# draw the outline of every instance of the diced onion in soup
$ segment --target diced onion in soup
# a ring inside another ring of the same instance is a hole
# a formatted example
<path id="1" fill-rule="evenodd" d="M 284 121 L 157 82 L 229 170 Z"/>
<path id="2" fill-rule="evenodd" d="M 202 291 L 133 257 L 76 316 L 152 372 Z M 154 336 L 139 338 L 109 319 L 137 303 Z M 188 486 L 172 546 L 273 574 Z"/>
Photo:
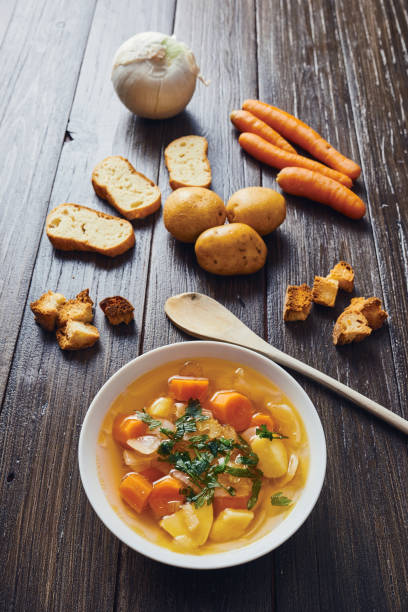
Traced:
<path id="1" fill-rule="evenodd" d="M 196 486 L 186 474 L 176 469 L 171 469 L 170 471 L 170 475 L 183 483 L 189 487 L 191 487 L 196 490 Z"/>
<path id="2" fill-rule="evenodd" d="M 256 431 L 257 427 L 255 426 L 247 429 L 240 434 L 243 439 L 244 439 L 249 445 L 251 441 L 256 435 Z"/>
<path id="3" fill-rule="evenodd" d="M 139 453 L 143 455 L 150 455 L 156 452 L 161 442 L 160 438 L 154 435 L 146 435 L 136 438 L 127 440 L 127 444 L 133 449 Z"/>
<path id="4" fill-rule="evenodd" d="M 161 423 L 161 427 L 162 427 L 169 430 L 174 431 L 176 430 L 176 427 L 173 422 L 163 418 L 160 418 L 156 420 L 159 420 Z M 157 428 L 157 430 L 153 430 L 160 434 L 160 428 Z"/>
<path id="5" fill-rule="evenodd" d="M 286 473 L 279 481 L 279 486 L 283 486 L 290 482 L 294 477 L 297 471 L 299 464 L 299 459 L 297 454 L 292 453 L 289 459 L 288 468 Z"/>
<path id="6" fill-rule="evenodd" d="M 126 465 L 133 468 L 134 471 L 141 471 L 150 467 L 151 463 L 151 459 L 149 458 L 143 457 L 134 451 L 130 450 L 123 450 L 123 460 Z"/>

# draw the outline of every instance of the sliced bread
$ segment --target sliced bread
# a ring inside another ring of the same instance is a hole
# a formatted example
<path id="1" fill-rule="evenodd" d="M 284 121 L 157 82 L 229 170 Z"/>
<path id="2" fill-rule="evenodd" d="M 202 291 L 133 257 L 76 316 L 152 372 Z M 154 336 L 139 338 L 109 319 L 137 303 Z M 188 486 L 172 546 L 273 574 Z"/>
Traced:
<path id="1" fill-rule="evenodd" d="M 134 219 L 143 218 L 153 213 L 160 208 L 161 200 L 161 193 L 158 186 L 142 174 L 136 171 L 128 160 L 120 156 L 110 156 L 97 164 L 92 173 L 92 184 L 97 195 L 106 200 L 124 216 L 128 219 Z"/>
<path id="2" fill-rule="evenodd" d="M 208 143 L 204 137 L 193 135 L 189 135 L 177 139 L 171 142 L 165 149 L 165 161 L 169 174 L 170 186 L 174 189 L 181 187 L 201 187 L 208 188 L 211 183 L 211 168 L 207 157 Z"/>
<path id="3" fill-rule="evenodd" d="M 48 214 L 46 222 L 46 234 L 55 248 L 67 251 L 76 250 L 98 252 L 111 257 L 119 255 L 134 246 L 135 240 L 133 227 L 129 221 L 100 212 L 90 208 L 71 203 L 63 203 L 56 207 Z"/>

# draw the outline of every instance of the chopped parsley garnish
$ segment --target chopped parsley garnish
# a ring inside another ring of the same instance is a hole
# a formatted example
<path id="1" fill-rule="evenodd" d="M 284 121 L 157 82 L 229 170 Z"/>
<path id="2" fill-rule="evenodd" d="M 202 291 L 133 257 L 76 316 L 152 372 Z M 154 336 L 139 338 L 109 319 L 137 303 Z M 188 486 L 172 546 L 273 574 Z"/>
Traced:
<path id="1" fill-rule="evenodd" d="M 265 424 L 263 424 L 256 428 L 256 435 L 260 438 L 266 438 L 270 440 L 277 439 L 287 439 L 288 437 L 276 432 L 272 432 L 268 430 Z"/>
<path id="2" fill-rule="evenodd" d="M 148 425 L 150 430 L 152 430 L 160 426 L 162 421 L 154 419 L 143 409 L 142 411 L 136 411 L 136 415 L 138 419 L 142 421 Z"/>
<path id="3" fill-rule="evenodd" d="M 207 420 L 208 416 L 202 414 L 202 408 L 199 401 L 190 399 L 186 408 L 185 414 L 175 421 L 175 431 L 161 427 L 160 432 L 169 438 L 162 441 L 158 449 L 161 460 L 170 463 L 174 468 L 188 476 L 193 486 L 181 490 L 188 502 L 193 503 L 198 508 L 213 501 L 215 488 L 221 488 L 232 496 L 236 495 L 236 489 L 231 486 L 224 486 L 219 480 L 219 475 L 225 473 L 235 477 L 249 478 L 253 481 L 251 495 L 248 504 L 248 509 L 252 508 L 257 501 L 262 482 L 263 472 L 255 467 L 258 463 L 258 457 L 244 439 L 239 436 L 239 441 L 222 437 L 210 439 L 208 434 L 198 434 L 184 438 L 185 434 L 190 434 L 197 431 L 197 423 Z M 138 418 L 149 424 L 150 428 L 158 427 L 161 423 L 153 419 L 143 411 Z M 233 450 L 239 450 L 237 462 L 244 467 L 236 467 L 229 465 Z"/>
<path id="4" fill-rule="evenodd" d="M 280 491 L 271 496 L 271 504 L 277 506 L 288 506 L 292 504 L 292 500 L 289 498 L 283 495 L 284 494 Z"/>

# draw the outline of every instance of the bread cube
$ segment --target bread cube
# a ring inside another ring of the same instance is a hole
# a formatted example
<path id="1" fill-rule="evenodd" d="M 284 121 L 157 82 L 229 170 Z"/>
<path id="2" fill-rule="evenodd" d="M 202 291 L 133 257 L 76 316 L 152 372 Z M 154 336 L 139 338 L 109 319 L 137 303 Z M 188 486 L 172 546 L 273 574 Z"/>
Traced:
<path id="1" fill-rule="evenodd" d="M 134 316 L 133 314 L 134 308 L 128 300 L 120 296 L 112 296 L 114 297 L 109 297 L 102 300 L 99 305 L 107 318 L 112 325 L 118 325 L 121 323 L 129 324 L 133 320 Z"/>
<path id="2" fill-rule="evenodd" d="M 31 303 L 30 307 L 34 315 L 35 321 L 46 330 L 50 331 L 54 331 L 57 321 L 58 309 L 66 302 L 66 298 L 62 294 L 49 291 L 44 294 L 37 300 Z"/>
<path id="3" fill-rule="evenodd" d="M 305 283 L 299 286 L 289 285 L 286 290 L 283 317 L 284 321 L 292 321 L 305 320 L 308 316 L 310 312 L 312 304 L 312 293 L 310 288 Z"/>
<path id="4" fill-rule="evenodd" d="M 227 508 L 220 513 L 214 522 L 210 534 L 210 539 L 216 542 L 226 542 L 241 537 L 254 517 L 254 513 L 248 510 Z"/>
<path id="5" fill-rule="evenodd" d="M 93 313 L 92 308 L 93 302 L 89 296 L 89 290 L 87 289 L 81 292 L 73 299 L 66 301 L 58 310 L 57 323 L 57 327 L 62 327 L 66 325 L 69 320 L 80 321 L 87 324 L 93 320 Z"/>
<path id="6" fill-rule="evenodd" d="M 71 319 L 67 321 L 65 326 L 57 330 L 56 335 L 59 346 L 63 350 L 79 350 L 93 346 L 99 338 L 99 333 L 96 327 L 92 325 Z"/>
<path id="7" fill-rule="evenodd" d="M 287 472 L 288 466 L 288 458 L 286 448 L 282 441 L 278 439 L 269 440 L 269 439 L 256 436 L 250 443 L 253 452 L 257 454 L 259 459 L 258 467 L 259 467 L 267 478 L 277 478 L 282 476 Z"/>
<path id="8" fill-rule="evenodd" d="M 388 313 L 382 309 L 381 300 L 376 297 L 365 298 L 363 297 L 352 298 L 350 305 L 345 309 L 349 312 L 354 311 L 362 314 L 367 319 L 369 327 L 375 330 L 380 328 L 388 317 Z"/>
<path id="9" fill-rule="evenodd" d="M 359 342 L 371 334 L 372 330 L 369 326 L 366 318 L 363 314 L 346 309 L 338 318 L 335 324 L 333 332 L 333 343 L 336 345 L 342 345 L 354 342 Z"/>
<path id="10" fill-rule="evenodd" d="M 339 286 L 339 281 L 329 278 L 324 278 L 319 276 L 315 276 L 314 283 L 312 291 L 312 298 L 315 303 L 325 306 L 329 307 L 333 307 L 335 303 Z"/>
<path id="11" fill-rule="evenodd" d="M 340 290 L 341 289 L 348 292 L 352 292 L 354 287 L 354 273 L 353 269 L 350 264 L 343 261 L 339 261 L 331 270 L 327 278 L 338 281 Z"/>

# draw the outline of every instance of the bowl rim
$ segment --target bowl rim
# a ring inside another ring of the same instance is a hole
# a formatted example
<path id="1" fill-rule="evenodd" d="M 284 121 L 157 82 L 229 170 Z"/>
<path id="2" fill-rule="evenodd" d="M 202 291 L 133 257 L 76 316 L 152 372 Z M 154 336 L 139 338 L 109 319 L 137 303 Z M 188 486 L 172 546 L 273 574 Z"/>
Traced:
<path id="1" fill-rule="evenodd" d="M 81 481 L 89 502 L 104 525 L 117 537 L 132 549 L 152 559 L 172 566 L 190 569 L 213 569 L 230 567 L 254 560 L 274 550 L 292 536 L 306 520 L 315 506 L 321 491 L 325 477 L 327 452 L 324 431 L 317 411 L 307 394 L 295 379 L 276 363 L 259 353 L 241 346 L 222 342 L 200 340 L 180 342 L 161 346 L 136 357 L 116 371 L 104 384 L 95 396 L 88 409 L 81 428 L 78 447 L 78 458 Z M 310 456 L 308 476 L 300 498 L 293 509 L 285 519 L 268 533 L 248 545 L 225 552 L 196 555 L 175 552 L 154 543 L 140 535 L 122 520 L 109 503 L 99 479 L 96 458 L 97 439 L 102 421 L 114 399 L 135 380 L 144 374 L 166 363 L 180 359 L 212 357 L 241 363 L 243 358 L 245 365 L 256 370 L 270 370 L 270 374 L 259 372 L 275 383 L 286 394 L 301 415 L 309 440 Z M 272 377 L 273 373 L 280 380 L 277 384 Z M 213 353 L 220 349 L 223 354 L 217 355 Z M 131 375 L 129 382 L 120 383 Z M 298 399 L 294 403 L 291 395 L 295 395 Z M 145 365 L 156 360 L 156 365 Z M 113 390 L 118 383 L 121 389 Z M 194 354 L 209 352 L 213 354 Z M 301 398 L 302 406 L 298 405 Z"/>

